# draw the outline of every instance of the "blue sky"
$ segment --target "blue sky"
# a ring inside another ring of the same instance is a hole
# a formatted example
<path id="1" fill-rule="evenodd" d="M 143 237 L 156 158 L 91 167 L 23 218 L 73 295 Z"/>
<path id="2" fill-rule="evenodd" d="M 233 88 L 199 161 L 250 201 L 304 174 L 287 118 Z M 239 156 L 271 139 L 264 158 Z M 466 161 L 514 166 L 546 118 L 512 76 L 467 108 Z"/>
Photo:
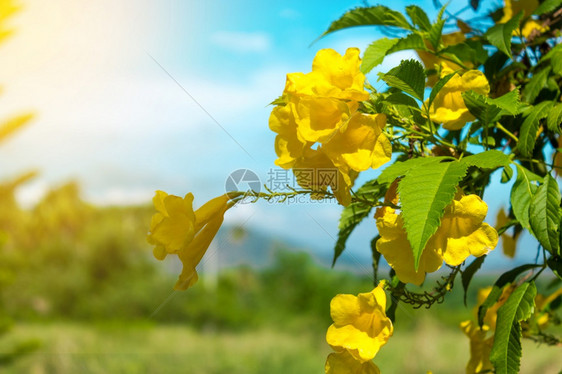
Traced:
<path id="1" fill-rule="evenodd" d="M 350 8 L 361 5 L 361 1 L 296 1 L 270 2 L 251 0 L 178 1 L 100 0 L 95 2 L 55 0 L 47 2 L 23 0 L 24 10 L 12 21 L 18 33 L 0 48 L 3 64 L 0 79 L 4 89 L 0 98 L 0 117 L 30 109 L 37 111 L 37 118 L 32 125 L 0 149 L 0 177 L 8 177 L 26 169 L 37 168 L 42 176 L 21 190 L 20 199 L 32 204 L 51 186 L 73 179 L 80 180 L 86 199 L 103 204 L 147 202 L 157 188 L 179 195 L 193 191 L 197 205 L 224 192 L 224 181 L 232 171 L 242 168 L 252 169 L 265 182 L 276 158 L 273 147 L 274 134 L 268 129 L 269 103 L 282 93 L 286 72 L 310 71 L 312 60 L 318 49 L 331 48 L 343 53 L 348 46 L 363 49 L 373 40 L 382 36 L 376 28 L 368 27 L 338 32 L 310 45 L 334 20 Z M 266 202 L 238 207 L 229 212 L 227 222 L 240 223 L 326 251 L 332 250 L 341 208 L 335 204 L 297 204 L 289 206 L 269 206 Z M 367 220 L 352 240 L 352 253 L 368 255 L 368 242 L 375 232 L 374 220 Z M 491 211 L 495 211 L 508 194 L 508 187 L 496 185 L 492 188 Z M 402 59 L 416 57 L 411 51 L 389 57 L 376 71 L 388 70 Z M 418 2 L 433 19 L 437 12 L 430 1 Z M 394 1 L 391 8 L 402 10 L 409 1 Z M 466 1 L 452 1 L 451 10 L 462 8 Z M 365 172 L 359 182 L 372 178 L 377 172 Z M 375 71 L 369 79 L 377 87 Z"/>

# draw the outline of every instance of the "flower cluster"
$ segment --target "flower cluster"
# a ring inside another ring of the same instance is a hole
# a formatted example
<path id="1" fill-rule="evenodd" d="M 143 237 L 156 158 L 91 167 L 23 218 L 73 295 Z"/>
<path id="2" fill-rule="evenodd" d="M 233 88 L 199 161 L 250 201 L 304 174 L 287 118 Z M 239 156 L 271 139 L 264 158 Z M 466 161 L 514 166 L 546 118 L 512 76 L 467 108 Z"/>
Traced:
<path id="1" fill-rule="evenodd" d="M 336 353 L 329 354 L 324 371 L 328 374 L 341 374 L 345 373 L 368 374 L 380 373 L 378 367 L 371 361 L 393 333 L 393 324 L 386 315 L 386 295 L 384 291 L 384 281 L 369 293 L 362 293 L 357 296 L 346 294 L 339 294 L 332 299 L 330 306 L 331 316 L 334 322 L 329 328 L 326 335 L 326 340 Z"/>
<path id="2" fill-rule="evenodd" d="M 223 221 L 224 213 L 233 205 L 229 203 L 230 198 L 227 194 L 214 198 L 195 211 L 193 209 L 193 196 L 190 192 L 183 198 L 168 194 L 162 191 L 156 191 L 153 201 L 156 211 L 151 220 L 149 233 L 147 239 L 149 243 L 155 246 L 153 253 L 157 259 L 162 260 L 169 254 L 174 254 L 179 257 L 183 265 L 183 269 L 174 288 L 178 290 L 184 290 L 192 286 L 199 279 L 195 268 L 200 262 L 218 231 Z"/>
<path id="3" fill-rule="evenodd" d="M 498 235 L 495 229 L 483 221 L 487 213 L 487 205 L 476 195 L 465 195 L 459 190 L 452 201 L 445 209 L 440 226 L 437 231 L 429 240 L 422 253 L 417 271 L 415 270 L 413 252 L 405 232 L 402 215 L 389 206 L 384 206 L 377 209 L 375 216 L 380 238 L 376 243 L 376 250 L 382 254 L 402 282 L 419 285 L 425 280 L 425 274 L 437 271 L 442 265 L 443 261 L 449 265 L 454 266 L 460 265 L 471 255 L 478 257 L 483 255 L 494 249 L 498 241 Z M 399 202 L 395 183 L 388 191 L 385 200 L 395 205 Z"/>
<path id="4" fill-rule="evenodd" d="M 392 150 L 390 142 L 382 131 L 386 123 L 385 114 L 366 114 L 359 111 L 359 102 L 369 99 L 369 94 L 364 88 L 365 75 L 359 71 L 360 61 L 358 48 L 349 48 L 343 57 L 332 49 L 319 50 L 313 62 L 312 72 L 306 74 L 300 73 L 288 74 L 282 100 L 272 111 L 269 122 L 270 129 L 278 134 L 275 140 L 275 150 L 278 156 L 275 164 L 286 169 L 307 169 L 311 170 L 328 169 L 337 170 L 337 178 L 325 179 L 317 177 L 315 172 L 313 178 L 303 176 L 295 173 L 298 182 L 301 187 L 318 191 L 326 191 L 329 186 L 341 205 L 348 205 L 351 199 L 350 190 L 359 172 L 372 168 L 377 168 L 390 160 Z"/>

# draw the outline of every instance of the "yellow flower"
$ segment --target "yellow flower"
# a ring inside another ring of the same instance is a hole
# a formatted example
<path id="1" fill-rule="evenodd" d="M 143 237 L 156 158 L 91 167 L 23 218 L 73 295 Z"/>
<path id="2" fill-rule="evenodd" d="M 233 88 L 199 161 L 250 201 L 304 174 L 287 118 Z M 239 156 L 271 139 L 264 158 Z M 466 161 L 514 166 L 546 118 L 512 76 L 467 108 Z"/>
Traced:
<path id="1" fill-rule="evenodd" d="M 299 73 L 292 73 L 287 75 L 286 87 L 284 92 L 295 95 L 302 95 L 334 98 L 346 100 L 359 101 L 367 100 L 369 96 L 364 89 L 365 76 L 359 69 L 361 62 L 359 55 L 360 53 L 358 48 L 348 48 L 344 56 L 331 49 L 323 49 L 317 52 L 312 65 L 312 72 L 307 74 Z"/>
<path id="2" fill-rule="evenodd" d="M 293 101 L 288 104 L 292 108 L 297 128 L 297 132 L 298 136 L 301 141 L 313 142 L 325 142 L 330 139 L 335 132 L 341 129 L 345 126 L 351 115 L 357 108 L 357 103 L 353 102 L 347 103 L 341 100 L 331 98 L 312 96 L 303 96 L 297 100 Z"/>
<path id="3" fill-rule="evenodd" d="M 350 191 L 356 178 L 358 173 L 344 166 L 336 167 L 322 149 L 315 150 L 308 148 L 303 152 L 303 156 L 294 163 L 293 170 L 295 176 L 298 184 L 303 188 L 321 192 L 327 190 L 329 186 L 339 203 L 345 206 L 349 205 L 351 201 L 351 195 Z M 318 196 L 311 196 L 314 198 L 322 198 L 323 194 L 319 193 Z"/>
<path id="4" fill-rule="evenodd" d="M 150 230 L 147 240 L 151 244 L 155 245 L 154 252 L 154 256 L 158 259 L 162 259 L 168 254 L 176 254 L 194 239 L 195 216 L 192 205 L 194 196 L 190 193 L 186 194 L 184 198 L 168 194 L 163 191 L 156 191 L 153 201 L 156 212 L 151 219 Z"/>
<path id="5" fill-rule="evenodd" d="M 459 130 L 468 122 L 472 122 L 475 118 L 468 110 L 462 97 L 462 93 L 472 90 L 479 94 L 488 95 L 490 88 L 487 80 L 483 73 L 478 70 L 469 70 L 461 76 L 457 74 L 451 78 L 443 88 L 439 92 L 435 98 L 429 111 L 431 120 L 438 123 L 442 123 L 444 128 L 450 130 Z M 453 71 L 443 69 L 442 76 L 447 75 Z"/>
<path id="6" fill-rule="evenodd" d="M 491 329 L 487 326 L 485 326 L 481 329 L 474 323 L 469 320 L 461 323 L 460 326 L 463 331 L 470 339 L 470 352 L 471 354 L 470 359 L 466 367 L 466 374 L 472 374 L 489 371 L 492 372 L 494 368 L 493 364 L 490 362 L 489 357 L 493 346 L 494 336 L 486 338 L 487 332 Z"/>
<path id="7" fill-rule="evenodd" d="M 369 115 L 360 113 L 356 113 L 351 118 L 343 131 L 338 132 L 322 147 L 326 153 L 338 167 L 345 165 L 354 170 L 359 172 L 372 168 L 377 168 L 391 160 L 392 147 L 389 140 L 382 131 L 386 123 L 386 116 L 382 114 Z"/>
<path id="8" fill-rule="evenodd" d="M 438 81 L 440 69 L 447 69 L 452 71 L 461 69 L 461 66 L 453 62 L 446 60 L 444 60 L 434 55 L 433 53 L 421 50 L 416 50 L 417 53 L 427 70 L 435 69 L 437 73 L 428 76 L 427 86 L 431 87 Z M 445 47 L 458 44 L 464 42 L 466 38 L 462 31 L 442 35 L 443 46 Z M 425 44 L 428 49 L 433 50 L 433 46 L 426 39 Z M 470 68 L 474 65 L 469 62 L 465 62 L 464 65 Z"/>
<path id="9" fill-rule="evenodd" d="M 229 207 L 228 203 L 230 199 L 227 194 L 220 196 L 209 201 L 194 212 L 192 207 L 193 196 L 190 192 L 183 198 L 168 194 L 162 191 L 157 191 L 153 201 L 157 212 L 152 218 L 149 234 L 147 238 L 149 243 L 155 245 L 154 256 L 161 261 L 168 254 L 177 254 L 183 265 L 183 269 L 174 288 L 178 290 L 185 290 L 194 284 L 198 278 L 196 268 L 219 229 L 223 221 L 224 214 Z"/>
<path id="10" fill-rule="evenodd" d="M 337 353 L 346 351 L 356 360 L 363 362 L 372 360 L 382 346 L 386 343 L 393 332 L 393 327 L 392 323 L 385 313 L 386 305 L 386 296 L 383 289 L 384 283 L 382 282 L 369 293 L 362 293 L 357 296 L 346 294 L 339 294 L 332 299 L 330 306 L 330 313 L 334 322 L 329 328 L 326 335 L 327 342 Z"/>
<path id="11" fill-rule="evenodd" d="M 275 162 L 275 164 L 285 169 L 290 169 L 298 158 L 302 156 L 306 143 L 304 143 L 299 140 L 297 135 L 296 124 L 293 113 L 289 105 L 278 106 L 273 109 L 269 120 L 269 125 L 270 129 L 278 134 L 275 139 L 275 150 L 278 158 Z"/>
<path id="12" fill-rule="evenodd" d="M 3 24 L 5 20 L 14 14 L 19 8 L 14 1 L 10 0 L 0 0 L 0 41 L 5 38 L 11 34 L 11 30 L 4 28 Z"/>
<path id="13" fill-rule="evenodd" d="M 516 285 L 512 284 L 503 288 L 502 293 L 496 302 L 491 306 L 487 310 L 483 320 L 483 324 L 491 329 L 491 331 L 495 331 L 497 318 L 497 313 L 500 307 L 504 304 L 515 289 Z M 473 310 L 474 318 L 478 318 L 478 307 L 483 304 L 486 299 L 493 288 L 491 286 L 479 290 L 477 296 L 477 306 Z"/>
<path id="14" fill-rule="evenodd" d="M 505 0 L 505 5 L 503 11 L 503 17 L 497 23 L 505 23 L 515 16 L 521 11 L 523 11 L 523 18 L 530 17 L 539 4 L 538 0 Z M 549 28 L 544 26 L 539 22 L 531 18 L 529 18 L 524 24 L 520 34 L 528 39 L 535 29 L 540 33 L 546 32 Z M 512 34 L 518 36 L 521 30 L 515 29 Z"/>
<path id="15" fill-rule="evenodd" d="M 504 23 L 508 21 L 516 15 L 521 11 L 525 14 L 522 16 L 526 17 L 530 16 L 539 5 L 538 0 L 505 0 L 505 5 L 503 11 L 503 17 L 497 23 Z"/>
<path id="16" fill-rule="evenodd" d="M 465 195 L 459 191 L 452 202 L 445 209 L 440 226 L 427 243 L 420 258 L 418 270 L 415 272 L 413 252 L 406 235 L 401 214 L 397 214 L 393 208 L 387 207 L 378 208 L 375 215 L 377 227 L 381 237 L 376 244 L 377 251 L 381 253 L 402 282 L 419 285 L 424 281 L 426 273 L 434 272 L 440 268 L 443 261 L 452 266 L 458 266 L 471 255 L 478 257 L 483 255 L 495 248 L 498 238 L 497 231 L 483 221 L 487 212 L 487 205 L 476 195 Z M 387 195 L 387 201 L 396 201 L 396 190 L 390 189 Z"/>
<path id="17" fill-rule="evenodd" d="M 325 374 L 380 374 L 380 370 L 372 361 L 362 362 L 358 361 L 346 351 L 344 351 L 337 353 L 331 353 L 328 357 L 325 366 Z"/>
<path id="18" fill-rule="evenodd" d="M 549 30 L 549 26 L 545 26 L 541 23 L 533 19 L 528 19 L 530 20 L 526 21 L 521 31 L 521 35 L 526 38 L 528 39 L 535 30 L 540 34 L 541 34 Z M 519 34 L 519 30 L 514 30 L 514 32 L 517 36 Z"/>
<path id="19" fill-rule="evenodd" d="M 510 258 L 514 258 L 515 254 L 517 240 L 521 232 L 516 232 L 513 236 L 509 235 L 506 230 L 501 236 L 502 242 L 502 248 L 503 254 Z M 498 210 L 496 221 L 496 229 L 498 230 L 504 226 L 510 221 L 508 216 L 503 208 Z"/>

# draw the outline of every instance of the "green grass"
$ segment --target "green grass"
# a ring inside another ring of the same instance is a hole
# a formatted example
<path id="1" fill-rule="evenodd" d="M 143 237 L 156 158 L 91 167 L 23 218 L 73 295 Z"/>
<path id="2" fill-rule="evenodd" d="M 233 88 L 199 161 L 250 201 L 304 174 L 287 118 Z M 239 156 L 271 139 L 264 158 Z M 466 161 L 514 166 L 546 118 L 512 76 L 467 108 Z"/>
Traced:
<path id="1" fill-rule="evenodd" d="M 14 366 L 9 367 L 2 373 L 197 373 L 201 374 L 306 373 L 323 373 L 323 367 L 326 356 L 330 351 L 324 340 L 324 331 L 290 331 L 280 326 L 256 330 L 232 332 L 207 331 L 201 332 L 182 325 L 130 325 L 124 324 L 96 325 L 61 323 L 47 324 L 21 324 L 13 331 L 12 338 L 21 339 L 33 337 L 43 340 L 43 348 L 17 361 Z M 463 373 L 468 356 L 468 341 L 459 330 L 445 327 L 431 319 L 424 318 L 410 331 L 397 329 L 387 345 L 381 349 L 375 360 L 383 373 L 426 373 L 429 369 L 434 373 Z M 560 348 L 538 347 L 533 343 L 524 340 L 522 373 L 556 374 L 562 367 L 562 353 Z"/>

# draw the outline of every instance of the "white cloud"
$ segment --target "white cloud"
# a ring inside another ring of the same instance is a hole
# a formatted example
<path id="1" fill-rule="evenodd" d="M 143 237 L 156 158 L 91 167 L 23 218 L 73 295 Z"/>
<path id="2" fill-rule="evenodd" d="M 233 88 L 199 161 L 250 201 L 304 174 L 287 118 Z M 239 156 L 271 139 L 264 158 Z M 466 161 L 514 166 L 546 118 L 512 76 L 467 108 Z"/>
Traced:
<path id="1" fill-rule="evenodd" d="M 215 44 L 232 51 L 243 53 L 254 52 L 252 53 L 261 52 L 265 52 L 269 50 L 271 46 L 271 39 L 269 35 L 263 32 L 249 32 L 227 31 L 218 31 L 211 35 L 211 41 Z"/>

